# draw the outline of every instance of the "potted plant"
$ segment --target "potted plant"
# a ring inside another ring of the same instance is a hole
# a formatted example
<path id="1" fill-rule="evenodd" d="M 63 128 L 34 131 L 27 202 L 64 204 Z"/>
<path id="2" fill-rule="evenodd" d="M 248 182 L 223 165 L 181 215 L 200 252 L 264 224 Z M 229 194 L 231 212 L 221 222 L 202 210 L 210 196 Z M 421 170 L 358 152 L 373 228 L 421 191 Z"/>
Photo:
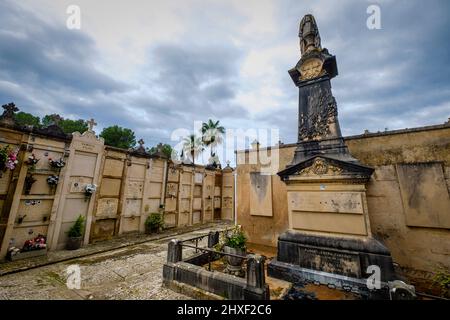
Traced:
<path id="1" fill-rule="evenodd" d="M 147 234 L 160 232 L 164 225 L 163 216 L 163 215 L 159 213 L 151 213 L 147 218 L 145 222 L 145 231 Z"/>
<path id="2" fill-rule="evenodd" d="M 236 227 L 230 231 L 232 232 L 225 233 L 216 248 L 225 253 L 241 256 L 243 257 L 241 258 L 230 256 L 226 256 L 227 266 L 226 271 L 233 274 L 241 276 L 242 270 L 242 266 L 244 259 L 246 255 L 246 245 L 247 239 L 240 225 Z"/>
<path id="3" fill-rule="evenodd" d="M 80 248 L 83 240 L 84 228 L 84 218 L 81 214 L 75 222 L 68 232 L 68 240 L 66 245 L 66 249 L 71 250 L 75 250 Z"/>

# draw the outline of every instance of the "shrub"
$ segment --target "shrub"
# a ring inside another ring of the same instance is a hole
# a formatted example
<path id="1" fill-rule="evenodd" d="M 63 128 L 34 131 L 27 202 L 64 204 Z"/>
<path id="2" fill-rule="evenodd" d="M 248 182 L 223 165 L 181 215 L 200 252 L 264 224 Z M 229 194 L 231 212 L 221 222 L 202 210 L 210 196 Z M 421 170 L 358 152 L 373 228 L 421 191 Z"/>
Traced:
<path id="1" fill-rule="evenodd" d="M 149 229 L 154 230 L 158 230 L 163 227 L 164 223 L 162 214 L 158 213 L 151 213 L 147 218 L 145 222 L 145 224 Z"/>
<path id="2" fill-rule="evenodd" d="M 84 227 L 84 218 L 81 214 L 77 219 L 73 226 L 70 229 L 68 233 L 68 236 L 72 238 L 79 237 L 80 237 L 83 235 Z"/>

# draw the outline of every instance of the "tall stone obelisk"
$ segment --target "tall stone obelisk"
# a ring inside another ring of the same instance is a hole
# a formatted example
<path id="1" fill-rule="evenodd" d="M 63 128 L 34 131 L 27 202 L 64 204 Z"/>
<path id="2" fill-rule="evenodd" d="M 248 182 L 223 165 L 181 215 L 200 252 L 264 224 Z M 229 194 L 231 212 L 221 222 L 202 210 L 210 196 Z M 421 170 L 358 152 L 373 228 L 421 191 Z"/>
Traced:
<path id="1" fill-rule="evenodd" d="M 355 291 L 362 292 L 366 290 L 366 278 L 372 265 L 380 268 L 380 281 L 385 282 L 395 278 L 392 260 L 388 249 L 380 242 L 373 238 L 371 230 L 366 199 L 366 186 L 373 172 L 372 168 L 362 165 L 350 154 L 342 136 L 338 120 L 337 103 L 332 94 L 330 80 L 338 74 L 335 56 L 331 55 L 327 49 L 321 47 L 321 41 L 316 21 L 312 15 L 307 15 L 301 20 L 299 31 L 301 58 L 293 69 L 288 71 L 299 91 L 299 106 L 298 139 L 295 155 L 290 165 L 278 174 L 287 185 L 288 203 L 289 229 L 279 236 L 277 258 L 271 261 L 268 266 L 269 275 L 291 281 L 303 280 L 312 281 L 343 288 L 349 287 Z"/>

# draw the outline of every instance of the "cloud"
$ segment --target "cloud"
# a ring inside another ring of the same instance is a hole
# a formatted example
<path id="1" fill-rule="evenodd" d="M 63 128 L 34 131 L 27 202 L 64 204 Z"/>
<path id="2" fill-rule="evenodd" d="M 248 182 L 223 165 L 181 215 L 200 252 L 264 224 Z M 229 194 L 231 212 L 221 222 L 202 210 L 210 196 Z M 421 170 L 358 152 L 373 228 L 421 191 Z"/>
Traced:
<path id="1" fill-rule="evenodd" d="M 66 7 L 73 1 L 25 0 L 19 3 L 8 0 L 0 2 L 0 102 L 5 103 L 13 101 L 24 111 L 42 115 L 56 112 L 71 118 L 95 118 L 99 124 L 97 131 L 114 124 L 134 129 L 138 138 L 143 137 L 149 147 L 161 141 L 174 144 L 170 139 L 173 130 L 180 128 L 192 129 L 195 120 L 219 119 L 225 127 L 236 129 L 279 129 L 281 140 L 286 143 L 295 142 L 297 137 L 298 93 L 287 72 L 300 58 L 297 33 L 300 19 L 305 13 L 313 13 L 318 23 L 323 45 L 337 57 L 339 75 L 332 81 L 333 93 L 337 100 L 341 127 L 345 135 L 362 133 L 365 128 L 374 131 L 443 123 L 450 115 L 450 89 L 448 75 L 450 71 L 450 23 L 448 16 L 450 5 L 447 1 L 421 2 L 417 0 L 377 1 L 381 8 L 382 30 L 370 30 L 366 27 L 367 7 L 372 2 L 347 0 L 337 2 L 328 0 L 310 1 L 203 1 L 199 0 L 154 2 L 148 1 L 78 1 L 82 15 L 82 30 L 65 29 Z"/>

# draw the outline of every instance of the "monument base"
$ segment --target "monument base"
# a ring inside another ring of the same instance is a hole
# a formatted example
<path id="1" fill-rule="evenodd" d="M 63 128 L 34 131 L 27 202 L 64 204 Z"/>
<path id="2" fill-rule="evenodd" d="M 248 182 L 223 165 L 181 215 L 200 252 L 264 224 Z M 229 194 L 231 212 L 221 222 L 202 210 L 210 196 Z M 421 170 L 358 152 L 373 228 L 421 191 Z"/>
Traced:
<path id="1" fill-rule="evenodd" d="M 374 238 L 352 239 L 333 237 L 315 236 L 293 231 L 287 231 L 279 236 L 277 259 L 273 259 L 268 265 L 268 276 L 291 282 L 299 282 L 303 281 L 326 285 L 331 287 L 359 293 L 370 298 L 389 298 L 388 287 L 387 283 L 396 279 L 393 263 L 388 249 L 381 243 Z M 372 272 L 379 266 L 379 272 L 380 290 L 372 291 L 367 285 L 367 278 L 377 276 Z"/>

